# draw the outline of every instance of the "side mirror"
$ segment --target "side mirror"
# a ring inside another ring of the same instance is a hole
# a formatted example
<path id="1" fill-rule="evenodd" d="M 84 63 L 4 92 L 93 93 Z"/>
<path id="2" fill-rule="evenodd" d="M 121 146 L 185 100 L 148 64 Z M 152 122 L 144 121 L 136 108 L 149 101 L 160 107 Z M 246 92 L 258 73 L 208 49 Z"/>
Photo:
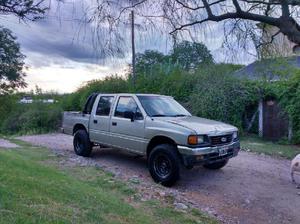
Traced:
<path id="1" fill-rule="evenodd" d="M 135 113 L 132 111 L 125 111 L 124 113 L 124 117 L 130 119 L 132 123 L 134 120 Z"/>

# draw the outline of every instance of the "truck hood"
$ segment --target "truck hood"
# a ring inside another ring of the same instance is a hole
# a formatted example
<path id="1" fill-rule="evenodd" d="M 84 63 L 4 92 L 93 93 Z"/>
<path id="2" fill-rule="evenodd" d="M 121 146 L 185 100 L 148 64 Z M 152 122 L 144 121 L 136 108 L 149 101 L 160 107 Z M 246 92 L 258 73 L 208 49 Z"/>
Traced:
<path id="1" fill-rule="evenodd" d="M 166 117 L 160 118 L 160 119 L 170 123 L 179 125 L 187 128 L 191 130 L 196 132 L 198 134 L 203 134 L 214 135 L 223 134 L 227 132 L 231 132 L 239 130 L 237 128 L 231 125 L 221 122 L 207 119 L 194 116 L 188 116 L 186 117 L 175 117 L 177 118 L 171 117 Z"/>

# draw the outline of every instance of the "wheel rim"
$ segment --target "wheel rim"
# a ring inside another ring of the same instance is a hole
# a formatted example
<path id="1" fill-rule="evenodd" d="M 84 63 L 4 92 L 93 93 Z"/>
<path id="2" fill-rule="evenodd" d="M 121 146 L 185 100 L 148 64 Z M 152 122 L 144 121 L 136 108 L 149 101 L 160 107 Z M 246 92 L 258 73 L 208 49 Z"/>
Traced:
<path id="1" fill-rule="evenodd" d="M 166 156 L 162 154 L 160 154 L 155 158 L 154 163 L 154 168 L 155 172 L 160 178 L 164 179 L 168 177 L 171 173 L 172 167 L 170 159 Z"/>
<path id="2" fill-rule="evenodd" d="M 83 144 L 83 142 L 80 138 L 76 138 L 75 147 L 75 148 L 77 152 L 81 152 L 84 147 Z"/>

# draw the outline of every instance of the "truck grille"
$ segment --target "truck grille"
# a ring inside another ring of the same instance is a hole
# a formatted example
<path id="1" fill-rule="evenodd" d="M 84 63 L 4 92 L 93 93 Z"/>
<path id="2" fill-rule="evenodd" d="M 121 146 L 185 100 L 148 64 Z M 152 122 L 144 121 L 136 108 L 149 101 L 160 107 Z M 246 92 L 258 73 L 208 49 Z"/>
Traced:
<path id="1" fill-rule="evenodd" d="M 232 140 L 232 134 L 227 134 L 229 135 L 213 136 L 210 137 L 211 145 L 214 146 L 224 145 L 230 143 Z"/>

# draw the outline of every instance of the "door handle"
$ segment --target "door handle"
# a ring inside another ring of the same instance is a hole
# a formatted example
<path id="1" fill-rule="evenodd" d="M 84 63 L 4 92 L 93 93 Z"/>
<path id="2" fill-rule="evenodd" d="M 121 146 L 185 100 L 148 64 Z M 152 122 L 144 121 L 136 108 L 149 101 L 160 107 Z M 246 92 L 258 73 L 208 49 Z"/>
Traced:
<path id="1" fill-rule="evenodd" d="M 93 123 L 97 124 L 99 122 L 97 120 L 93 120 Z"/>
<path id="2" fill-rule="evenodd" d="M 117 126 L 117 122 L 112 122 L 112 126 Z"/>

